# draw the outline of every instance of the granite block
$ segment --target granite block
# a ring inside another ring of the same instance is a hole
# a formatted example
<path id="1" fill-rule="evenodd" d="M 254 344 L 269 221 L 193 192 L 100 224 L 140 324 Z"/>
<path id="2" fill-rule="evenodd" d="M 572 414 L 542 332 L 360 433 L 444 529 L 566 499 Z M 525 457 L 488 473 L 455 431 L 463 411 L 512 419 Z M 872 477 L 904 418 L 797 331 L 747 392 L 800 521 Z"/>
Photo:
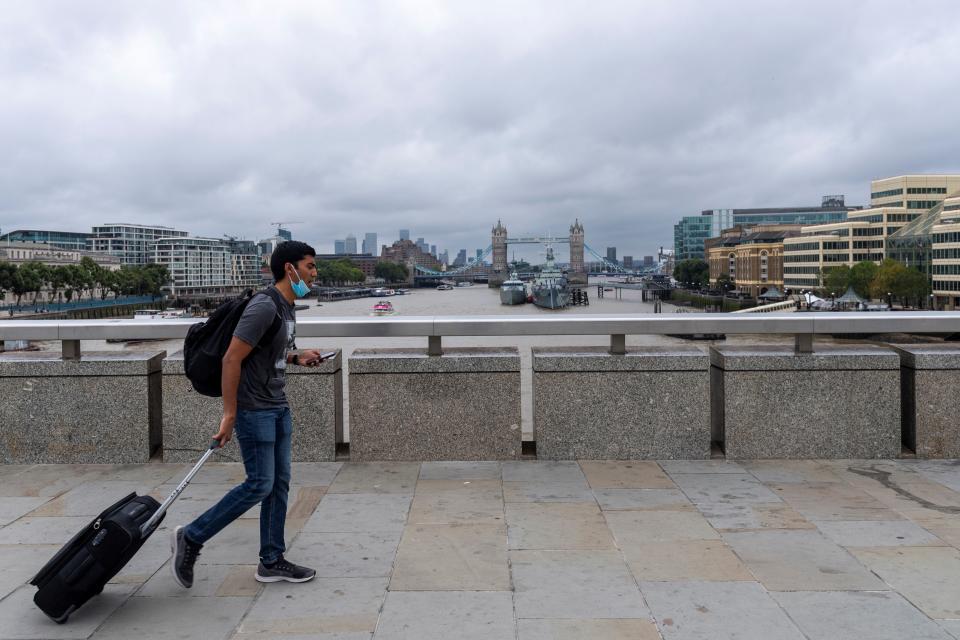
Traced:
<path id="1" fill-rule="evenodd" d="M 901 376 L 903 444 L 916 452 L 917 458 L 960 458 L 960 428 L 956 419 L 960 406 L 960 346 L 950 345 L 895 345 L 895 349 L 901 358 Z"/>
<path id="2" fill-rule="evenodd" d="M 50 353 L 0 354 L 0 463 L 146 463 L 161 444 L 162 431 L 160 367 L 164 352 L 125 353 L 86 353 L 80 361 L 65 361 Z"/>
<path id="3" fill-rule="evenodd" d="M 521 450 L 520 383 L 520 361 L 517 349 L 468 348 L 447 350 L 443 356 L 427 357 L 424 350 L 403 349 L 357 350 L 350 359 L 351 459 L 355 461 L 408 460 L 427 461 L 452 460 L 502 460 L 519 459 Z"/>
<path id="4" fill-rule="evenodd" d="M 293 417 L 292 461 L 297 462 L 334 461 L 337 438 L 342 432 L 342 359 L 339 351 L 336 356 L 315 367 L 288 365 L 286 377 L 286 393 Z M 162 361 L 163 402 L 163 454 L 165 462 L 193 462 L 203 451 L 218 428 L 222 415 L 222 399 L 204 396 L 196 392 L 184 374 L 182 352 Z M 241 461 L 239 447 L 235 438 L 217 454 L 221 459 Z"/>
<path id="5" fill-rule="evenodd" d="M 534 428 L 538 457 L 548 459 L 701 459 L 710 457 L 709 358 L 697 348 L 657 349 L 633 349 L 624 355 L 612 355 L 600 348 L 533 348 Z"/>
<path id="6" fill-rule="evenodd" d="M 823 350 L 817 353 L 796 355 L 781 347 L 720 347 L 711 350 L 712 372 L 711 412 L 713 437 L 723 442 L 727 459 L 800 458 L 878 458 L 899 456 L 901 446 L 899 357 L 890 349 L 866 346 Z"/>

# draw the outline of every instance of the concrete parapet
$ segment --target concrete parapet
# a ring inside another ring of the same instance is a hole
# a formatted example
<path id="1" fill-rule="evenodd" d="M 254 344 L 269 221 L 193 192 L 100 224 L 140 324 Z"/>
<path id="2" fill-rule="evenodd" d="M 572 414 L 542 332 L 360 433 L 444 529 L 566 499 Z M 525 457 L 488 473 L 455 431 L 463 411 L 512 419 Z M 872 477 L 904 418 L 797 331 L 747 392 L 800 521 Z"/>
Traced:
<path id="1" fill-rule="evenodd" d="M 542 459 L 701 459 L 710 457 L 709 359 L 706 353 L 694 347 L 632 348 L 625 354 L 613 355 L 601 347 L 533 348 L 533 379 L 534 429 L 538 457 Z"/>
<path id="2" fill-rule="evenodd" d="M 0 463 L 85 464 L 109 463 L 116 464 L 147 462 L 161 443 L 161 361 L 165 352 L 141 353 L 85 353 L 80 360 L 63 360 L 58 353 L 19 352 L 0 355 Z"/>
<path id="3" fill-rule="evenodd" d="M 795 354 L 792 348 L 781 346 L 758 347 L 716 347 L 711 350 L 711 402 L 714 440 L 722 441 L 727 459 L 791 458 L 869 458 L 898 457 L 901 447 L 900 412 L 900 359 L 892 349 L 874 346 L 824 347 L 813 353 Z"/>
<path id="4" fill-rule="evenodd" d="M 338 350 L 337 356 L 314 367 L 288 365 L 286 376 L 286 393 L 293 417 L 292 461 L 297 462 L 334 461 L 336 445 L 342 438 L 343 413 L 342 356 Z M 204 396 L 196 392 L 184 373 L 182 352 L 163 360 L 163 457 L 165 462 L 191 462 L 196 460 L 219 428 L 223 408 L 222 399 Z M 220 453 L 227 459 L 242 460 L 235 437 Z"/>
<path id="5" fill-rule="evenodd" d="M 919 458 L 960 458 L 960 392 L 960 345 L 949 344 L 892 345 L 900 356 L 903 430 L 903 445 L 914 450 Z"/>
<path id="6" fill-rule="evenodd" d="M 428 356 L 424 349 L 357 349 L 349 359 L 350 391 L 350 455 L 352 461 L 391 460 L 499 460 L 519 459 L 521 452 L 520 360 L 517 348 L 484 348 L 447 348 L 441 356 Z"/>

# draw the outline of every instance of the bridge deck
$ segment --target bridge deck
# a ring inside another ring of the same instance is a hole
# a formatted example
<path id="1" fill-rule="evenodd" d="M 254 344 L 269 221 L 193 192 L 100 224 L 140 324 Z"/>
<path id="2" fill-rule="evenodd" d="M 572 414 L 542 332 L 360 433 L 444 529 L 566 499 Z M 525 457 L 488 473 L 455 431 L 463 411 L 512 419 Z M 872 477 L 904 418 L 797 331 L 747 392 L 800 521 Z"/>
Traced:
<path id="1" fill-rule="evenodd" d="M 78 529 L 107 504 L 132 488 L 161 497 L 184 470 L 184 465 L 0 467 L 0 638 L 121 638 L 140 637 L 416 639 L 655 638 L 835 638 L 840 628 L 851 638 L 960 638 L 960 525 L 960 468 L 955 461 L 771 461 L 736 463 L 706 460 L 609 462 L 325 463 L 295 465 L 287 533 L 290 559 L 316 567 L 320 576 L 309 584 L 258 584 L 252 577 L 258 546 L 257 512 L 251 511 L 207 544 L 197 566 L 197 582 L 189 593 L 175 585 L 167 567 L 169 529 L 201 513 L 244 475 L 239 464 L 209 465 L 173 508 L 164 526 L 104 592 L 61 628 L 45 618 L 30 602 L 34 589 L 24 583 Z"/>

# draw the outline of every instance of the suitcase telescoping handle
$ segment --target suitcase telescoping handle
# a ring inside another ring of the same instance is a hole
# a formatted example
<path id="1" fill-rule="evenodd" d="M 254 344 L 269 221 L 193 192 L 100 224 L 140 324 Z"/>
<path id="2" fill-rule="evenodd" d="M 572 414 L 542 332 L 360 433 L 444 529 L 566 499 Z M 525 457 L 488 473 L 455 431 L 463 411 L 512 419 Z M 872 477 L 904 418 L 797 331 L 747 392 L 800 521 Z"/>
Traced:
<path id="1" fill-rule="evenodd" d="M 141 534 L 145 537 L 151 533 L 165 513 L 188 485 L 202 467 L 220 446 L 218 439 L 213 439 L 201 458 L 188 474 L 172 492 L 148 521 L 141 526 Z"/>

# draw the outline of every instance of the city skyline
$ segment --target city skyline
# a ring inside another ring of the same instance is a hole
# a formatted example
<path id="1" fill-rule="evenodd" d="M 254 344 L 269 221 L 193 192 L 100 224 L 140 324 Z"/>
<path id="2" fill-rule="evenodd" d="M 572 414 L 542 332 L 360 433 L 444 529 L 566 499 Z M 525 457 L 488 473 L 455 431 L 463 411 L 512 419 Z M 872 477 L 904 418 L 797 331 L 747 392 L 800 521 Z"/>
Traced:
<path id="1" fill-rule="evenodd" d="M 960 5 L 934 1 L 918 3 L 909 21 L 887 19 L 900 3 L 843 4 L 815 2 L 791 9 L 762 3 L 641 5 L 625 2 L 555 6 L 531 2 L 484 8 L 424 2 L 413 5 L 278 5 L 234 13 L 224 4 L 114 5 L 33 3 L 7 6 L 0 25 L 6 47 L 0 54 L 0 76 L 7 97 L 0 106 L 0 142 L 8 152 L 0 162 L 0 226 L 5 228 L 86 229 L 107 220 L 185 228 L 201 238 L 228 232 L 249 239 L 269 238 L 272 220 L 301 220 L 292 233 L 319 248 L 351 233 L 374 231 L 385 241 L 403 227 L 452 252 L 486 246 L 487 229 L 499 218 L 515 232 L 548 232 L 579 217 L 594 248 L 616 245 L 621 254 L 645 255 L 671 245 L 674 220 L 708 209 L 815 205 L 823 193 L 844 193 L 850 205 L 865 205 L 869 180 L 899 174 L 956 172 L 950 75 L 939 62 L 960 57 L 960 40 L 953 33 Z M 891 77 L 900 79 L 896 92 L 877 92 Z M 827 36 L 843 24 L 843 38 Z"/>

